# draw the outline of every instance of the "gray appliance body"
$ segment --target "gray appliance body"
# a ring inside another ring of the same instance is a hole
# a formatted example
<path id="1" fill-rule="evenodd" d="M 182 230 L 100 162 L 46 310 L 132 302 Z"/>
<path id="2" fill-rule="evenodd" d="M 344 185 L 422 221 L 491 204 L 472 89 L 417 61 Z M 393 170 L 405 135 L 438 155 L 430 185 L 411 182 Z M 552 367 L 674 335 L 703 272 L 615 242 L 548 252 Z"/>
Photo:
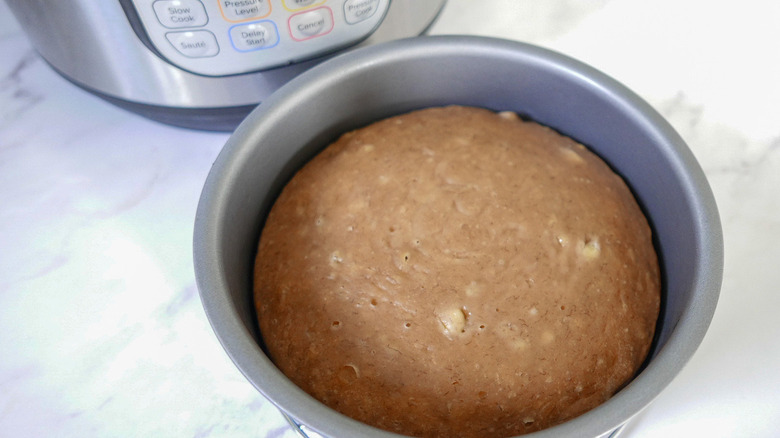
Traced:
<path id="1" fill-rule="evenodd" d="M 336 54 L 356 48 L 421 34 L 430 26 L 444 5 L 444 0 L 253 0 L 237 2 L 226 0 L 71 0 L 66 2 L 54 0 L 6 0 L 37 51 L 58 73 L 79 86 L 117 105 L 161 122 L 190 128 L 225 131 L 232 131 L 251 110 L 282 85 L 309 68 Z M 188 52 L 177 61 L 172 36 L 210 35 L 219 54 Z M 264 25 L 278 33 L 265 50 L 251 50 L 237 44 L 243 29 Z M 311 19 L 310 15 L 325 11 L 329 21 L 320 35 L 295 35 L 293 26 L 296 19 Z M 245 9 L 227 13 L 227 4 L 251 4 L 266 7 L 255 14 L 256 18 L 239 16 Z M 374 7 L 372 19 L 352 25 L 354 7 Z M 203 20 L 196 25 L 169 23 L 173 21 Z M 275 63 L 264 62 L 272 53 Z M 190 11 L 193 5 L 200 13 L 179 12 Z"/>

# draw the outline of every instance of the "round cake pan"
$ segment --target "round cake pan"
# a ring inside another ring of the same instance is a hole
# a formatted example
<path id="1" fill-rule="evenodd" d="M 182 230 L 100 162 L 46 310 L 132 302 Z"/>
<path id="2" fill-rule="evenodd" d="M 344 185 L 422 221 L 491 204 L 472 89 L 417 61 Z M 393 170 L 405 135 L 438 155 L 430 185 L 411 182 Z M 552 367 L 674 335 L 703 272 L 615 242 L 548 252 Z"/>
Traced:
<path id="1" fill-rule="evenodd" d="M 322 435 L 335 438 L 397 437 L 349 418 L 318 402 L 288 380 L 264 353 L 256 323 L 252 295 L 252 270 L 256 247 L 265 216 L 284 184 L 305 162 L 342 133 L 386 117 L 426 107 L 457 104 L 512 111 L 553 128 L 590 147 L 625 178 L 650 220 L 661 262 L 664 283 L 661 316 L 649 360 L 633 381 L 602 405 L 570 421 L 525 437 L 607 437 L 643 409 L 674 379 L 699 346 L 714 313 L 722 280 L 723 240 L 717 207 L 705 176 L 686 144 L 667 122 L 643 100 L 616 81 L 589 66 L 557 53 L 517 42 L 477 37 L 444 36 L 414 38 L 361 49 L 335 58 L 295 78 L 250 114 L 228 141 L 206 180 L 195 219 L 194 256 L 197 281 L 205 311 L 224 349 L 252 385 L 289 416 Z"/>

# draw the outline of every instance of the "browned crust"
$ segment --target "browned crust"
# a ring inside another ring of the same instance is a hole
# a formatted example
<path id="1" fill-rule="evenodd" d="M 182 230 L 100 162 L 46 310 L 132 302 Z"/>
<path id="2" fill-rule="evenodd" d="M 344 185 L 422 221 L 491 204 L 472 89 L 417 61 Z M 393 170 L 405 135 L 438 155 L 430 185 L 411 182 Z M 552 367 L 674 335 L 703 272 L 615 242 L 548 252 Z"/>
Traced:
<path id="1" fill-rule="evenodd" d="M 625 183 L 598 157 L 574 141 L 538 124 L 476 108 L 449 107 L 428 109 L 384 120 L 344 135 L 296 174 L 275 203 L 262 233 L 255 271 L 255 297 L 260 328 L 272 359 L 287 376 L 313 396 L 345 414 L 384 429 L 417 436 L 476 437 L 510 436 L 538 430 L 570 419 L 602 403 L 634 375 L 649 350 L 659 310 L 660 276 L 649 225 Z"/>

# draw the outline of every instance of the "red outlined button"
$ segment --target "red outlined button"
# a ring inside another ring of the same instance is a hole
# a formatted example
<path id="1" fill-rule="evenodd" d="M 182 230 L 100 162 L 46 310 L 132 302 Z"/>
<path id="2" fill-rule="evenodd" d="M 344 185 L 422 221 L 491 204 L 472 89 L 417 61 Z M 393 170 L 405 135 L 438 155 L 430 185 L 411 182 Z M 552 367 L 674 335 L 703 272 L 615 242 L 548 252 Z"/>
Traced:
<path id="1" fill-rule="evenodd" d="M 331 32 L 334 26 L 334 20 L 332 10 L 328 7 L 322 7 L 291 15 L 288 22 L 291 38 L 297 41 L 302 41 L 325 35 Z"/>

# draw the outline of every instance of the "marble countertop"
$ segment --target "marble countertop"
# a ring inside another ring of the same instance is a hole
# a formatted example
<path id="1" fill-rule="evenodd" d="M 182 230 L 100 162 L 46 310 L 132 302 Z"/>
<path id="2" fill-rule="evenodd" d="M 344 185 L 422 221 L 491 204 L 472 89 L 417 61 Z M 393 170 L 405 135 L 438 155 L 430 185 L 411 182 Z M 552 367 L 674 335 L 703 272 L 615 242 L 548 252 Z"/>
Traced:
<path id="1" fill-rule="evenodd" d="M 192 131 L 163 125 L 124 111 L 76 87 L 56 74 L 34 51 L 4 2 L 0 6 L 0 437 L 296 437 L 278 412 L 237 371 L 215 338 L 201 306 L 194 281 L 191 242 L 195 211 L 203 181 L 229 134 Z M 645 410 L 627 425 L 623 437 L 780 437 L 780 289 L 780 4 L 775 0 L 718 1 L 706 0 L 478 1 L 452 0 L 430 33 L 454 33 L 498 36 L 542 45 L 583 60 L 628 85 L 665 116 L 689 144 L 708 176 L 722 215 L 726 252 L 723 291 L 712 325 L 698 352 L 676 380 Z"/>

